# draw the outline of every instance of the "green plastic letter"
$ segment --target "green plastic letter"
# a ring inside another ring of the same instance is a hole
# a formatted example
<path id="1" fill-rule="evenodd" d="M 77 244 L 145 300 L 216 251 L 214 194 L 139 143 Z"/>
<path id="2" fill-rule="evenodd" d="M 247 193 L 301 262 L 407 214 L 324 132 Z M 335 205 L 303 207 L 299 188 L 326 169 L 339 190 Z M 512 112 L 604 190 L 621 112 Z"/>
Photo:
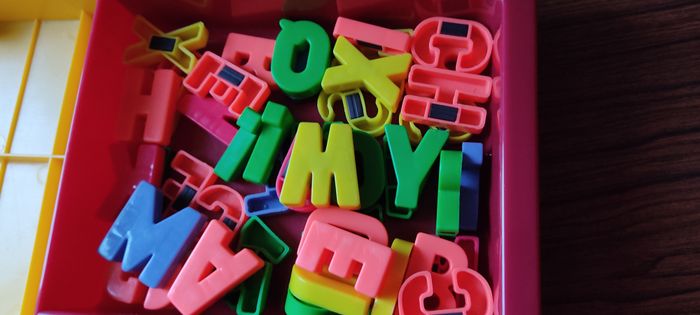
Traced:
<path id="1" fill-rule="evenodd" d="M 440 155 L 439 176 L 438 185 L 437 206 L 436 229 L 436 234 L 442 236 L 453 237 L 457 235 L 459 231 L 460 216 L 460 199 L 462 156 L 462 151 L 443 150 Z"/>
<path id="2" fill-rule="evenodd" d="M 425 179 L 447 139 L 449 135 L 448 131 L 444 130 L 430 129 L 426 134 L 414 152 L 412 149 L 406 130 L 403 126 L 391 124 L 385 127 L 386 136 L 397 180 L 397 188 L 395 202 L 395 206 L 414 210 L 417 206 L 419 196 Z"/>
<path id="3" fill-rule="evenodd" d="M 282 18 L 279 23 L 281 30 L 276 39 L 271 64 L 271 70 L 273 78 L 283 92 L 295 99 L 307 98 L 318 94 L 321 88 L 321 81 L 326 69 L 329 65 L 331 48 L 329 37 L 322 27 L 312 21 L 293 21 Z"/>
<path id="4" fill-rule="evenodd" d="M 384 161 L 383 152 L 380 145 L 370 134 L 357 130 L 353 130 L 353 138 L 358 176 L 361 206 L 361 209 L 369 208 L 377 203 L 383 192 L 386 184 L 386 174 L 384 166 Z"/>
<path id="5" fill-rule="evenodd" d="M 293 116 L 285 106 L 269 101 L 261 115 L 250 108 L 246 108 L 238 120 L 239 129 L 233 139 L 215 167 L 214 171 L 218 176 L 227 181 L 237 178 L 243 173 L 242 177 L 248 181 L 259 184 L 266 184 L 274 164 L 274 158 L 282 142 L 288 135 L 294 123 Z"/>

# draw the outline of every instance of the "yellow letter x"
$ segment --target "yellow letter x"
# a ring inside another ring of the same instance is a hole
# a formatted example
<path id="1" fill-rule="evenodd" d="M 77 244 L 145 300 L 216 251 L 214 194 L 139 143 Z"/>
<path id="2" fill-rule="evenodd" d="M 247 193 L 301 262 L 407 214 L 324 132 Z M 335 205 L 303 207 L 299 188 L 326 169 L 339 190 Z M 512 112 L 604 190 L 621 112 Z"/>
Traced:
<path id="1" fill-rule="evenodd" d="M 327 68 L 321 83 L 323 90 L 327 93 L 341 92 L 357 88 L 364 87 L 393 112 L 396 112 L 401 95 L 400 85 L 407 75 L 411 62 L 411 55 L 407 53 L 369 60 L 344 37 L 339 35 L 333 50 L 334 55 L 341 65 Z"/>
<path id="2" fill-rule="evenodd" d="M 125 51 L 125 63 L 144 66 L 155 65 L 165 59 L 171 62 L 185 73 L 189 73 L 197 62 L 194 52 L 206 46 L 208 39 L 208 32 L 203 23 L 204 22 L 198 22 L 167 33 L 164 33 L 149 22 L 144 18 L 138 15 L 134 22 L 134 30 L 141 41 L 128 47 Z"/>

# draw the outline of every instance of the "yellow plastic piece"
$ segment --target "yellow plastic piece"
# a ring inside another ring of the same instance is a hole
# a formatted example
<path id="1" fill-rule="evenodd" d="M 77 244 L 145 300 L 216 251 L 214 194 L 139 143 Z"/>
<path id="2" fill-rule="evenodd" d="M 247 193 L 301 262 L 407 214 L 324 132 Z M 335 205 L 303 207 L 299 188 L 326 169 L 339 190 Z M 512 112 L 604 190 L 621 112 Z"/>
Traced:
<path id="1" fill-rule="evenodd" d="M 80 18 L 83 11 L 90 15 L 94 12 L 95 4 L 95 0 L 23 0 L 21 1 L 2 1 L 2 8 L 0 11 L 0 21 L 17 21 L 41 19 L 43 20 L 52 19 L 71 19 L 76 20 Z"/>
<path id="2" fill-rule="evenodd" d="M 393 114 L 387 107 L 383 105 L 376 99 L 375 104 L 378 113 L 373 117 L 366 116 L 366 103 L 361 89 L 355 89 L 350 91 L 330 94 L 323 91 L 320 92 L 317 101 L 317 108 L 320 115 L 325 122 L 332 122 L 335 118 L 335 113 L 333 106 L 339 101 L 341 101 L 344 109 L 345 116 L 349 125 L 353 128 L 368 133 L 374 137 L 378 137 L 384 134 L 384 126 L 391 123 Z M 348 96 L 359 94 L 363 115 L 353 119 L 350 110 Z"/>
<path id="3" fill-rule="evenodd" d="M 392 112 L 396 112 L 401 96 L 400 83 L 406 79 L 411 62 L 411 54 L 406 53 L 369 60 L 343 36 L 339 36 L 333 50 L 334 55 L 341 65 L 328 68 L 325 73 L 321 84 L 324 91 L 329 94 L 364 87 L 377 98 L 380 103 L 386 105 Z"/>
<path id="4" fill-rule="evenodd" d="M 0 161 L 0 192 L 2 191 L 2 187 L 4 183 L 4 179 L 7 168 L 7 163 L 12 157 L 10 153 L 15 136 L 15 131 L 17 127 L 20 110 L 26 88 L 27 81 L 30 68 L 35 49 L 41 23 L 40 21 L 36 20 L 34 22 L 31 38 L 26 57 L 22 76 L 17 97 L 10 121 L 10 124 L 7 137 L 3 145 L 3 149 L 2 153 L 7 156 Z"/>
<path id="5" fill-rule="evenodd" d="M 336 199 L 339 207 L 354 210 L 360 208 L 360 200 L 351 127 L 345 124 L 331 124 L 325 152 L 323 150 L 323 139 L 321 126 L 316 123 L 303 122 L 299 124 L 285 179 L 280 196 L 280 201 L 284 204 L 291 207 L 298 207 L 303 206 L 308 196 L 310 181 L 312 185 L 311 192 L 311 203 L 316 207 L 321 208 L 330 206 L 331 179 L 335 179 Z"/>
<path id="6" fill-rule="evenodd" d="M 35 313 L 37 296 L 45 258 L 45 253 L 48 242 L 54 209 L 63 166 L 63 157 L 65 153 L 82 71 L 92 24 L 92 17 L 83 11 L 81 15 L 71 64 L 67 79 L 65 92 L 61 106 L 52 154 L 48 156 L 49 160 L 45 187 L 36 234 L 35 241 L 22 303 L 22 314 L 31 314 Z"/>
<path id="7" fill-rule="evenodd" d="M 27 0 L 4 2 L 0 14 L 0 60 L 4 72 L 0 84 L 0 113 L 0 188 L 0 211 L 10 209 L 16 212 L 18 202 L 23 206 L 22 211 L 15 213 L 19 224 L 4 220 L 15 227 L 8 229 L 0 227 L 2 238 L 9 242 L 5 250 L 10 250 L 13 255 L 0 259 L 0 267 L 4 272 L 0 285 L 0 313 L 35 314 L 36 301 L 55 204 L 72 117 L 92 22 L 91 16 L 95 6 L 95 0 Z M 16 281 L 4 282 L 10 278 Z"/>
<path id="8" fill-rule="evenodd" d="M 134 22 L 134 31 L 142 40 L 138 43 L 130 46 L 126 49 L 124 58 L 125 63 L 134 65 L 147 66 L 156 64 L 166 59 L 172 63 L 184 72 L 189 73 L 196 64 L 197 59 L 193 52 L 206 46 L 208 39 L 208 31 L 205 27 L 203 22 L 198 22 L 175 30 L 167 33 L 162 32 L 144 18 L 138 15 Z M 172 39 L 176 41 L 172 51 L 166 51 L 150 49 L 149 46 L 154 36 Z"/>
<path id="9" fill-rule="evenodd" d="M 391 248 L 395 255 L 389 267 L 389 273 L 386 278 L 383 286 L 379 294 L 375 299 L 370 314 L 373 315 L 393 315 L 400 288 L 403 282 L 404 276 L 412 249 L 413 243 L 399 239 L 395 239 L 392 243 Z"/>
<path id="10" fill-rule="evenodd" d="M 354 315 L 363 315 L 368 313 L 372 299 L 357 292 L 352 285 L 347 284 L 305 270 L 294 265 L 291 272 L 289 285 L 289 289 L 294 296 L 305 303 L 320 307 L 339 314 Z"/>
<path id="11" fill-rule="evenodd" d="M 411 143 L 415 145 L 419 143 L 423 137 L 423 133 L 421 129 L 413 122 L 407 121 L 403 119 L 402 115 L 399 115 L 399 125 L 403 126 L 405 127 Z M 472 133 L 464 133 L 450 130 L 448 142 L 453 143 L 461 143 L 467 141 L 471 137 Z M 433 129 L 437 129 L 439 128 L 433 127 L 429 127 Z"/>
<path id="12" fill-rule="evenodd" d="M 448 138 L 448 142 L 455 143 L 459 143 L 467 141 L 471 136 L 473 134 L 469 133 L 464 133 L 450 130 L 450 134 Z"/>
<path id="13" fill-rule="evenodd" d="M 409 137 L 410 142 L 415 145 L 419 143 L 420 143 L 421 139 L 422 139 L 423 135 L 422 131 L 417 127 L 415 123 L 408 121 L 404 120 L 402 116 L 403 115 L 399 115 L 399 125 L 403 126 L 406 130 Z"/>

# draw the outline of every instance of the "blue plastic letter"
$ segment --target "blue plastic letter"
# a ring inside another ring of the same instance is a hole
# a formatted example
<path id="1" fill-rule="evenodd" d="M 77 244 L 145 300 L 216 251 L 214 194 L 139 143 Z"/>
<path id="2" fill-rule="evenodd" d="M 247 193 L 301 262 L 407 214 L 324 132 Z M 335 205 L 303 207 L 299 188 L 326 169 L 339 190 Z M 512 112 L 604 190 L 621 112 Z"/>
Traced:
<path id="1" fill-rule="evenodd" d="M 462 151 L 463 157 L 461 179 L 460 206 L 460 229 L 466 231 L 476 231 L 478 220 L 479 196 L 480 170 L 483 160 L 483 146 L 481 143 L 465 142 L 462 145 Z"/>
<path id="2" fill-rule="evenodd" d="M 157 287 L 164 284 L 165 280 L 170 279 L 176 265 L 182 259 L 186 249 L 195 241 L 195 237 L 205 223 L 205 216 L 188 207 L 160 221 L 163 209 L 162 204 L 162 194 L 151 184 L 141 180 L 100 245 L 98 251 L 106 259 L 112 261 L 122 261 L 122 270 L 129 272 L 140 272 L 139 280 L 149 287 Z"/>
<path id="3" fill-rule="evenodd" d="M 244 198 L 245 206 L 245 211 L 248 216 L 263 216 L 287 212 L 288 208 L 279 201 L 278 195 L 276 189 L 273 187 L 267 186 L 264 192 L 248 195 Z"/>

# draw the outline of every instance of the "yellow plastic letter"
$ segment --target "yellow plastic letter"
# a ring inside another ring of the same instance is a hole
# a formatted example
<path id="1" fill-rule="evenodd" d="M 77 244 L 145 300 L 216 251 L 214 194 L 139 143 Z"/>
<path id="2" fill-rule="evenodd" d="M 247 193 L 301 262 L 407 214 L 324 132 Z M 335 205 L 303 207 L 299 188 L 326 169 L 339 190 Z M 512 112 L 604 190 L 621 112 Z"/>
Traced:
<path id="1" fill-rule="evenodd" d="M 327 93 L 341 92 L 363 87 L 373 94 L 379 102 L 388 107 L 392 112 L 396 112 L 402 92 L 400 86 L 402 81 L 406 79 L 411 62 L 411 54 L 401 54 L 369 60 L 344 37 L 339 36 L 333 50 L 334 55 L 341 65 L 327 68 L 321 83 L 323 90 Z"/>
<path id="2" fill-rule="evenodd" d="M 372 299 L 355 291 L 352 285 L 348 284 L 316 274 L 294 265 L 292 269 L 289 285 L 289 289 L 293 295 L 303 302 L 340 314 L 367 314 L 371 303 Z"/>
<path id="3" fill-rule="evenodd" d="M 311 203 L 315 206 L 321 208 L 330 206 L 331 178 L 335 180 L 336 199 L 339 207 L 354 210 L 360 208 L 360 201 L 352 133 L 352 128 L 345 124 L 331 124 L 325 152 L 323 150 L 321 126 L 316 123 L 300 123 L 298 129 L 288 166 L 287 172 L 280 196 L 280 201 L 287 206 L 303 206 L 308 195 L 310 181 L 311 183 Z"/>
<path id="4" fill-rule="evenodd" d="M 386 277 L 384 285 L 378 296 L 376 297 L 370 313 L 370 315 L 393 315 L 398 296 L 399 291 L 404 279 L 405 271 L 407 267 L 411 251 L 413 247 L 413 243 L 396 238 L 390 247 L 395 254 L 389 269 L 389 273 Z"/>

